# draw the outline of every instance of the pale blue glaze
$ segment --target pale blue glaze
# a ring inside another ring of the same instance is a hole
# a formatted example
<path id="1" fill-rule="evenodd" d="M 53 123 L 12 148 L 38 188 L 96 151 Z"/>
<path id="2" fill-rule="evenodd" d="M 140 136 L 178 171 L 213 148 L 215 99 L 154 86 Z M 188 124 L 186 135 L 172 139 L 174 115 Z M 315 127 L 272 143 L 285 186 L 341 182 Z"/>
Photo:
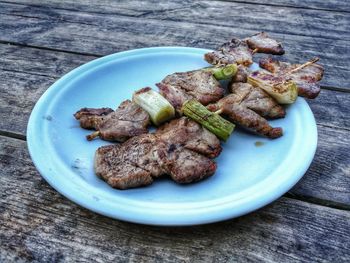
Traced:
<path id="1" fill-rule="evenodd" d="M 85 136 L 89 131 L 81 129 L 72 114 L 82 107 L 107 107 L 116 108 L 123 100 L 131 98 L 133 91 L 146 86 L 156 88 L 155 84 L 163 79 L 167 74 L 200 68 L 208 65 L 201 57 L 209 50 L 181 47 L 161 47 L 135 50 L 110 55 L 90 62 L 68 73 L 49 88 L 36 104 L 30 117 L 27 133 L 29 151 L 35 165 L 47 182 L 63 195 L 82 206 L 104 215 L 119 219 L 138 223 L 158 225 L 190 225 L 214 222 L 240 216 L 257 209 L 275 200 L 286 192 L 304 175 L 314 156 L 317 144 L 317 130 L 314 117 L 307 103 L 300 97 L 294 105 L 287 107 L 287 115 L 285 119 L 271 121 L 272 126 L 281 126 L 284 130 L 284 136 L 278 139 L 271 140 L 236 129 L 228 141 L 223 144 L 223 153 L 217 158 L 218 170 L 214 176 L 198 183 L 187 185 L 179 185 L 167 179 L 155 181 L 151 186 L 123 191 L 114 189 L 95 176 L 93 169 L 93 156 L 97 147 L 108 143 L 97 139 L 91 142 L 86 141 Z M 255 146 L 256 141 L 265 143 L 259 147 Z"/>

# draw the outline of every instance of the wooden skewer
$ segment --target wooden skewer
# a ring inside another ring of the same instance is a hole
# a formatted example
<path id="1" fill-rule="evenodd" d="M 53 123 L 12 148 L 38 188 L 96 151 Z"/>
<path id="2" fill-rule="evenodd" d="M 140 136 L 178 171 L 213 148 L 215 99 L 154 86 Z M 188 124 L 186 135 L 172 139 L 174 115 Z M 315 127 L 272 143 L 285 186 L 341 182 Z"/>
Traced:
<path id="1" fill-rule="evenodd" d="M 99 136 L 100 135 L 100 131 L 96 131 L 92 133 L 91 134 L 86 136 L 87 140 L 90 141 Z"/>
<path id="2" fill-rule="evenodd" d="M 219 115 L 223 112 L 223 109 L 221 107 L 220 109 L 214 112 L 215 113 Z"/>
<path id="3" fill-rule="evenodd" d="M 310 65 L 315 63 L 316 62 L 320 60 L 318 59 L 320 58 L 316 57 L 311 60 L 303 64 L 292 70 L 288 72 L 287 71 L 287 75 L 291 74 L 304 68 Z"/>
<path id="4" fill-rule="evenodd" d="M 257 48 L 256 48 L 252 51 L 252 55 L 253 54 L 257 53 L 259 49 Z"/>

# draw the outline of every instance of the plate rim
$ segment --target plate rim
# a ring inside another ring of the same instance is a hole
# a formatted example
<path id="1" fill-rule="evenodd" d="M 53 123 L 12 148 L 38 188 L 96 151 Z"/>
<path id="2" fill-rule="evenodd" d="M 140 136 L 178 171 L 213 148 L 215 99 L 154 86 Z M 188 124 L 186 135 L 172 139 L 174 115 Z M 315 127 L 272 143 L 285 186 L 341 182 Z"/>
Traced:
<path id="1" fill-rule="evenodd" d="M 80 205 L 97 213 L 117 219 L 137 223 L 155 225 L 177 226 L 182 225 L 196 225 L 216 222 L 240 216 L 258 209 L 270 203 L 280 197 L 297 183 L 303 176 L 309 167 L 314 157 L 316 151 L 318 138 L 316 122 L 313 114 L 309 106 L 303 98 L 297 98 L 304 106 L 311 120 L 308 132 L 308 147 L 304 164 L 299 169 L 298 174 L 293 176 L 277 191 L 264 195 L 254 202 L 240 209 L 232 209 L 230 202 L 222 204 L 219 210 L 217 206 L 210 210 L 206 207 L 186 212 L 187 216 L 177 218 L 179 210 L 164 210 L 162 215 L 155 214 L 150 217 L 139 215 L 140 211 L 136 212 L 131 209 L 129 214 L 122 206 L 117 212 L 111 212 L 111 209 L 119 208 L 105 202 L 101 206 L 101 200 L 96 200 L 96 197 L 80 191 L 70 191 L 63 189 L 54 179 L 55 171 L 46 166 L 45 161 L 41 156 L 36 153 L 40 150 L 40 144 L 43 141 L 38 142 L 35 135 L 38 131 L 40 121 L 43 121 L 41 111 L 48 98 L 55 95 L 56 90 L 61 86 L 73 81 L 81 73 L 87 74 L 87 72 L 116 59 L 121 59 L 127 57 L 147 54 L 167 52 L 197 54 L 202 54 L 211 50 L 199 48 L 170 46 L 172 47 L 154 47 L 137 49 L 119 52 L 95 59 L 76 68 L 66 74 L 54 82 L 43 94 L 34 106 L 29 119 L 27 129 L 27 143 L 30 156 L 36 168 L 40 174 L 54 189 L 67 198 Z"/>

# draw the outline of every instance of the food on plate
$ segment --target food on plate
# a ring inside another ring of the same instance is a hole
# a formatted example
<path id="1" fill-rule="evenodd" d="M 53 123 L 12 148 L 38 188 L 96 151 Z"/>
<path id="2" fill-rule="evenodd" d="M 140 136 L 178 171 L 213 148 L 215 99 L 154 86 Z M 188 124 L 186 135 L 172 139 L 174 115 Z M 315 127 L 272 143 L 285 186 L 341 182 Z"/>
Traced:
<path id="1" fill-rule="evenodd" d="M 79 121 L 82 128 L 89 129 L 95 129 L 95 132 L 87 136 L 88 141 L 100 136 L 102 140 L 124 142 L 129 138 L 135 136 L 148 132 L 147 127 L 150 123 L 150 119 L 149 114 L 136 104 L 128 100 L 124 100 L 115 111 L 108 108 L 96 109 L 88 108 L 84 108 L 75 113 L 74 116 Z"/>
<path id="2" fill-rule="evenodd" d="M 220 111 L 222 114 L 235 123 L 247 129 L 270 138 L 277 138 L 283 135 L 282 128 L 279 127 L 275 128 L 271 127 L 265 118 L 272 119 L 285 117 L 285 110 L 272 98 L 264 91 L 247 83 L 233 83 L 229 86 L 232 93 L 219 100 L 219 101 L 213 104 L 209 104 L 207 108 L 212 111 Z"/>
<path id="3" fill-rule="evenodd" d="M 213 65 L 222 65 L 231 64 L 235 63 L 240 65 L 247 66 L 251 65 L 253 62 L 252 58 L 254 53 L 263 53 L 280 55 L 284 54 L 284 50 L 281 44 L 275 40 L 268 36 L 268 34 L 264 32 L 261 32 L 250 37 L 243 39 L 234 38 L 230 41 L 225 43 L 218 48 L 218 50 L 212 52 L 206 53 L 204 57 L 207 62 Z"/>
<path id="4" fill-rule="evenodd" d="M 281 55 L 285 52 L 281 43 L 270 37 L 266 32 L 262 32 L 243 39 L 235 38 L 223 44 L 218 50 L 204 54 L 205 60 L 214 66 L 186 72 L 179 72 L 168 75 L 161 82 L 156 84 L 159 89 L 159 93 L 148 87 L 135 91 L 132 100 L 123 101 L 116 111 L 109 108 L 92 109 L 84 108 L 73 114 L 83 128 L 97 131 L 87 136 L 88 140 L 98 137 L 105 140 L 124 142 L 121 144 L 102 146 L 95 152 L 94 172 L 114 188 L 127 189 L 151 184 L 155 178 L 168 174 L 176 183 L 189 183 L 201 180 L 214 174 L 217 167 L 213 159 L 221 153 L 220 139 L 226 141 L 232 133 L 236 124 L 257 134 L 273 139 L 283 136 L 282 127 L 272 127 L 267 120 L 285 117 L 286 112 L 280 104 L 291 104 L 295 102 L 298 95 L 313 99 L 321 92 L 318 82 L 323 78 L 323 66 L 316 64 L 317 58 L 302 64 L 292 64 L 276 60 L 271 57 L 261 59 L 259 64 L 262 69 L 252 72 L 248 68 L 253 62 L 252 58 L 255 53 L 263 53 Z M 159 128 L 153 133 L 148 133 L 147 127 L 151 122 Z M 229 80 L 228 89 L 230 93 L 226 95 L 225 84 L 222 80 Z"/>
<path id="5" fill-rule="evenodd" d="M 247 82 L 248 75 L 250 74 L 250 70 L 246 67 L 242 66 L 244 65 L 240 65 L 237 67 L 237 71 L 236 74 L 232 77 L 231 82 L 231 83 L 236 82 Z"/>
<path id="6" fill-rule="evenodd" d="M 296 84 L 291 80 L 287 77 L 283 76 L 276 76 L 270 73 L 265 71 L 260 70 L 254 72 L 249 75 L 247 79 L 248 83 L 254 86 L 262 89 L 268 93 L 272 97 L 280 104 L 291 104 L 295 102 L 298 96 L 298 90 Z"/>
<path id="7" fill-rule="evenodd" d="M 222 148 L 220 144 L 220 140 L 212 133 L 198 123 L 186 117 L 182 117 L 178 119 L 175 119 L 168 123 L 163 125 L 156 130 L 156 135 L 164 141 L 170 144 L 180 145 L 187 149 L 191 150 L 206 156 L 210 158 L 214 158 L 218 156 L 221 152 Z"/>
<path id="8" fill-rule="evenodd" d="M 298 89 L 298 94 L 301 96 L 312 99 L 318 96 L 320 92 L 320 86 L 318 82 L 323 78 L 324 68 L 319 64 L 314 63 L 319 59 L 316 58 L 304 64 L 290 64 L 292 63 L 278 61 L 271 57 L 267 57 L 269 58 L 264 58 L 259 61 L 259 66 L 277 76 L 283 76 L 287 75 L 296 85 Z"/>
<path id="9" fill-rule="evenodd" d="M 97 128 L 103 121 L 105 116 L 113 112 L 113 109 L 109 108 L 83 108 L 74 114 L 74 117 L 80 122 L 80 126 L 85 129 L 97 129 Z"/>
<path id="10" fill-rule="evenodd" d="M 195 71 L 181 72 L 171 74 L 165 77 L 161 82 L 156 84 L 158 87 L 161 95 L 163 95 L 174 107 L 179 115 L 181 114 L 181 108 L 184 102 L 188 100 L 195 99 L 204 105 L 211 103 L 216 101 L 224 96 L 224 89 L 219 82 L 213 75 L 213 73 L 206 70 L 193 70 Z"/>
<path id="11" fill-rule="evenodd" d="M 236 74 L 237 70 L 237 64 L 226 64 L 228 65 L 220 66 L 216 66 L 208 67 L 203 69 L 204 71 L 208 71 L 212 73 L 214 77 L 218 80 L 224 80 L 231 79 Z"/>
<path id="12" fill-rule="evenodd" d="M 244 41 L 234 37 L 231 41 L 225 43 L 221 46 L 216 51 L 210 52 L 205 54 L 205 60 L 209 63 L 213 65 L 223 65 L 236 63 L 237 64 L 241 64 L 245 66 L 250 66 L 253 62 L 252 58 L 253 56 L 253 50 L 249 48 L 248 44 Z"/>
<path id="13" fill-rule="evenodd" d="M 285 53 L 284 48 L 283 48 L 281 43 L 272 38 L 265 32 L 261 32 L 249 37 L 244 39 L 248 45 L 253 51 L 254 49 L 254 53 L 261 53 L 277 55 L 282 55 Z"/>
<path id="14" fill-rule="evenodd" d="M 217 113 L 208 111 L 202 104 L 195 100 L 190 100 L 183 103 L 182 110 L 183 114 L 189 117 L 199 123 L 213 133 L 219 138 L 225 141 L 229 138 L 234 129 L 235 125 L 228 121 L 223 118 Z"/>
<path id="15" fill-rule="evenodd" d="M 122 144 L 103 146 L 97 149 L 95 156 L 94 168 L 97 175 L 103 179 L 114 188 L 123 189 L 131 188 L 151 184 L 154 178 L 157 178 L 163 175 L 169 175 L 176 183 L 189 183 L 201 180 L 214 174 L 217 168 L 216 163 L 206 156 L 215 157 L 220 153 L 221 149 L 218 139 L 213 135 L 206 131 L 195 122 L 183 117 L 184 118 L 174 120 L 164 126 L 159 128 L 156 133 L 143 134 L 132 138 Z"/>
<path id="16" fill-rule="evenodd" d="M 153 124 L 157 126 L 166 121 L 173 118 L 175 115 L 175 111 L 173 106 L 162 96 L 157 92 L 148 87 L 146 87 L 134 92 L 132 100 L 135 103 L 145 110 L 149 115 L 151 119 Z"/>

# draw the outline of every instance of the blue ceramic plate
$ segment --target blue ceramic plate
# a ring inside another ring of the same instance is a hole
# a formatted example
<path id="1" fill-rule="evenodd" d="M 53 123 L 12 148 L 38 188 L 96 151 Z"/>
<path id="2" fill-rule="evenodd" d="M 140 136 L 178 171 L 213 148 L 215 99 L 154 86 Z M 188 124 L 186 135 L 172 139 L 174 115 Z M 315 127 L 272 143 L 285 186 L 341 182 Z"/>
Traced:
<path id="1" fill-rule="evenodd" d="M 41 174 L 52 187 L 74 202 L 93 211 L 114 218 L 132 222 L 156 225 L 190 225 L 214 222 L 240 216 L 257 209 L 273 201 L 289 190 L 304 174 L 312 161 L 317 145 L 317 130 L 313 114 L 304 99 L 300 98 L 291 106 L 287 107 L 287 116 L 283 119 L 271 121 L 272 126 L 281 126 L 284 130 L 284 136 L 278 139 L 271 140 L 247 133 L 237 129 L 223 146 L 223 153 L 216 159 L 218 166 L 216 174 L 210 178 L 197 183 L 186 185 L 179 185 L 168 179 L 156 180 L 151 186 L 121 191 L 112 188 L 95 176 L 93 169 L 93 159 L 96 148 L 109 143 L 98 139 L 88 143 L 84 136 L 91 132 L 81 129 L 72 114 L 83 107 L 107 107 L 116 108 L 123 100 L 131 98 L 134 90 L 147 86 L 155 88 L 154 84 L 162 80 L 167 74 L 201 68 L 209 65 L 203 60 L 203 54 L 209 50 L 180 47 L 160 47 L 135 50 L 110 55 L 90 62 L 72 71 L 60 79 L 47 90 L 37 103 L 31 114 L 27 131 L 29 151 L 35 165 Z"/>

